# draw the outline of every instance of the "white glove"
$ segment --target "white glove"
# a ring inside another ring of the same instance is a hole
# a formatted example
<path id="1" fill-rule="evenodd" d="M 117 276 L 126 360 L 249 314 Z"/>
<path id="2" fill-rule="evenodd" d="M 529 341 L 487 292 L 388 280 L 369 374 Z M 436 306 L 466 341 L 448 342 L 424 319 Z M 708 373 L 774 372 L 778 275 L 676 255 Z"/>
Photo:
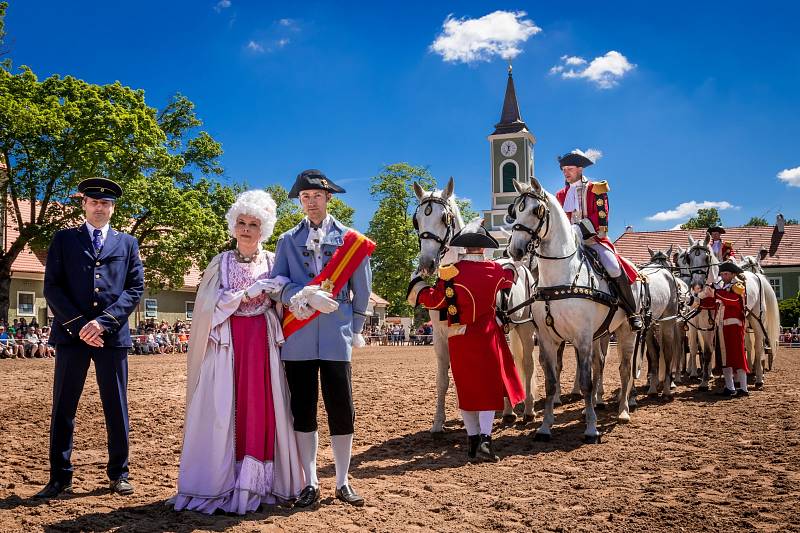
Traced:
<path id="1" fill-rule="evenodd" d="M 330 293 L 322 290 L 318 290 L 307 297 L 308 305 L 321 312 L 322 313 L 330 313 L 337 310 L 339 306 L 338 302 L 332 298 Z"/>
<path id="2" fill-rule="evenodd" d="M 290 280 L 287 278 L 282 276 L 278 276 L 274 278 L 257 280 L 246 290 L 248 297 L 252 298 L 260 295 L 263 293 L 271 294 L 279 292 Z"/>
<path id="3" fill-rule="evenodd" d="M 361 348 L 365 346 L 366 344 L 365 340 L 362 334 L 358 333 L 353 336 L 352 341 L 352 347 L 355 348 Z"/>

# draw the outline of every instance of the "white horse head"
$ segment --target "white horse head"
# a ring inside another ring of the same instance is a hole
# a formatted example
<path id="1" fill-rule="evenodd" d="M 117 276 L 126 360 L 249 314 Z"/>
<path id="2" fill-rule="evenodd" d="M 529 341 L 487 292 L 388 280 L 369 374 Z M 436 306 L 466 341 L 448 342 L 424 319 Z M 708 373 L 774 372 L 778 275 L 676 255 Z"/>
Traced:
<path id="1" fill-rule="evenodd" d="M 506 223 L 511 224 L 512 234 L 508 248 L 509 255 L 517 262 L 545 241 L 553 227 L 572 231 L 567 220 L 562 208 L 551 194 L 544 190 L 536 178 L 532 178 L 530 184 L 513 180 L 514 187 L 520 195 L 509 205 Z M 574 244 L 574 239 L 563 239 L 557 239 L 559 245 L 570 246 Z"/>
<path id="2" fill-rule="evenodd" d="M 454 181 L 452 176 L 443 190 L 426 191 L 417 183 L 413 182 L 413 188 L 419 204 L 413 216 L 414 226 L 420 242 L 420 250 L 418 271 L 421 275 L 426 277 L 434 274 L 442 260 L 446 263 L 454 262 L 461 248 L 449 249 L 449 242 L 453 235 L 463 227 L 464 223 L 454 196 Z"/>
<path id="3" fill-rule="evenodd" d="M 739 267 L 746 271 L 749 271 L 755 274 L 765 274 L 761 263 L 760 257 L 752 256 L 745 256 L 742 261 L 737 263 Z"/>
<path id="4" fill-rule="evenodd" d="M 669 267 L 670 265 L 673 249 L 673 245 L 670 245 L 666 251 L 656 250 L 652 250 L 648 245 L 647 249 L 650 256 L 650 260 L 649 264 L 653 265 L 657 265 L 663 267 Z"/>
<path id="5" fill-rule="evenodd" d="M 683 276 L 684 268 L 688 270 L 689 284 L 693 291 L 698 291 L 705 285 L 715 282 L 719 274 L 719 262 L 709 244 L 711 236 L 707 234 L 705 239 L 702 241 L 695 240 L 690 234 L 688 238 L 689 242 L 689 248 L 679 256 L 681 271 Z"/>

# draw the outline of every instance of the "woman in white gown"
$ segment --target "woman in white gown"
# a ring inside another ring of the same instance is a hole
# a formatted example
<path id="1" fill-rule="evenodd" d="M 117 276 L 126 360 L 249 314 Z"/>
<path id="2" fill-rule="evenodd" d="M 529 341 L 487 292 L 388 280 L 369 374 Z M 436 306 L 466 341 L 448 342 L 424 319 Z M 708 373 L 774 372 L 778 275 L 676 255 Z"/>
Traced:
<path id="1" fill-rule="evenodd" d="M 241 514 L 257 510 L 262 503 L 272 504 L 295 499 L 305 485 L 292 424 L 288 390 L 278 348 L 283 342 L 279 312 L 267 294 L 280 289 L 285 280 L 269 279 L 274 256 L 260 246 L 272 233 L 276 219 L 276 204 L 269 194 L 261 190 L 251 190 L 239 195 L 226 216 L 232 236 L 236 237 L 238 248 L 217 255 L 205 270 L 196 298 L 188 350 L 187 402 L 183 444 L 178 481 L 178 494 L 171 500 L 176 510 L 193 510 L 210 514 L 218 510 Z"/>

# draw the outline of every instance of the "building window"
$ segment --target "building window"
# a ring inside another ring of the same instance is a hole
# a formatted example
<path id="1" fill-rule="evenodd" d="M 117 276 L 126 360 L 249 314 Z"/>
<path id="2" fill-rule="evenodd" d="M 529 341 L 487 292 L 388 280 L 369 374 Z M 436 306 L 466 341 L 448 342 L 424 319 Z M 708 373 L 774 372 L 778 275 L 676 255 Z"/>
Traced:
<path id="1" fill-rule="evenodd" d="M 185 316 L 187 320 L 191 321 L 192 319 L 195 301 L 186 301 L 185 304 Z"/>
<path id="2" fill-rule="evenodd" d="M 783 300 L 782 281 L 782 277 L 769 277 L 768 280 L 774 291 L 776 295 L 778 300 Z"/>
<path id="3" fill-rule="evenodd" d="M 503 192 L 516 192 L 512 181 L 515 179 L 519 179 L 518 167 L 516 161 L 508 160 L 501 165 L 501 171 L 503 187 Z"/>
<path id="4" fill-rule="evenodd" d="M 158 306 L 157 299 L 144 299 L 144 315 L 145 319 L 156 319 L 158 314 Z"/>
<path id="5" fill-rule="evenodd" d="M 17 291 L 17 316 L 35 316 L 35 293 L 27 291 Z"/>

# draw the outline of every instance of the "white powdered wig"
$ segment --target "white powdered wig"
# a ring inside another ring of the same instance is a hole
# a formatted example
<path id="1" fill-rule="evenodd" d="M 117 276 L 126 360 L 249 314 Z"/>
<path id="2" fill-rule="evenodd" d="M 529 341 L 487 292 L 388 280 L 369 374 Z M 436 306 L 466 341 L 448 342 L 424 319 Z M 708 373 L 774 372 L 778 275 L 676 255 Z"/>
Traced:
<path id="1" fill-rule="evenodd" d="M 226 214 L 230 235 L 235 238 L 235 229 L 237 217 L 241 215 L 252 216 L 258 218 L 261 222 L 261 233 L 259 239 L 259 245 L 268 239 L 272 234 L 277 219 L 276 212 L 277 208 L 276 203 L 269 193 L 263 190 L 257 189 L 240 193 Z"/>
<path id="2" fill-rule="evenodd" d="M 580 155 L 585 157 L 594 163 L 596 163 L 603 155 L 602 151 L 594 148 L 588 148 L 585 152 L 581 150 L 576 148 L 571 153 Z"/>

